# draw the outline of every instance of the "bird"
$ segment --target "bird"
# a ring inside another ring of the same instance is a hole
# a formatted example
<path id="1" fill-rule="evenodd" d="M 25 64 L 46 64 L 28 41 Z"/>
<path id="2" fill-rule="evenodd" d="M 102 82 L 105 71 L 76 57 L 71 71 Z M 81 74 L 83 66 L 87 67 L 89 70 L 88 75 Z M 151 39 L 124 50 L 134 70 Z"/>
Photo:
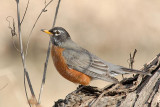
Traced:
<path id="1" fill-rule="evenodd" d="M 45 32 L 45 33 L 49 34 L 51 43 L 52 43 L 51 54 L 55 67 L 60 74 L 61 75 L 66 79 L 74 83 L 84 85 L 82 86 L 86 86 L 89 85 L 91 81 L 97 79 L 113 83 L 117 84 L 120 83 L 116 77 L 115 78 L 116 75 L 125 74 L 129 74 L 133 73 L 145 75 L 150 75 L 150 73 L 145 72 L 133 69 L 131 69 L 118 65 L 113 64 L 109 62 L 103 60 L 90 52 L 86 49 L 83 48 L 72 40 L 70 34 L 62 27 L 55 27 L 49 30 L 42 29 L 41 31 Z"/>

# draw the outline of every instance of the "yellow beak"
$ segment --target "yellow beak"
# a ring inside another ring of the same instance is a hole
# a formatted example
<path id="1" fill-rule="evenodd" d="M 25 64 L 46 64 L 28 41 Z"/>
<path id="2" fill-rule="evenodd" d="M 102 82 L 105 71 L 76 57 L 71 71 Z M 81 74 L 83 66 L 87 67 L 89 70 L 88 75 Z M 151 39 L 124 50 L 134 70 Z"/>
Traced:
<path id="1" fill-rule="evenodd" d="M 48 34 L 53 34 L 47 30 L 44 29 L 40 30 Z"/>

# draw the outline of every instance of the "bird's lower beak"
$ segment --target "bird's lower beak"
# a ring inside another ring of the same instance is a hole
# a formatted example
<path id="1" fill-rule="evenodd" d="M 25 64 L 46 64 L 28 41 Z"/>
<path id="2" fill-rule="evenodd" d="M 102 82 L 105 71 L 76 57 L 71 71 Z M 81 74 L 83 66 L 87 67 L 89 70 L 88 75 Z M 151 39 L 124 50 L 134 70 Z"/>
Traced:
<path id="1" fill-rule="evenodd" d="M 48 34 L 52 34 L 50 31 L 43 29 L 40 30 Z"/>

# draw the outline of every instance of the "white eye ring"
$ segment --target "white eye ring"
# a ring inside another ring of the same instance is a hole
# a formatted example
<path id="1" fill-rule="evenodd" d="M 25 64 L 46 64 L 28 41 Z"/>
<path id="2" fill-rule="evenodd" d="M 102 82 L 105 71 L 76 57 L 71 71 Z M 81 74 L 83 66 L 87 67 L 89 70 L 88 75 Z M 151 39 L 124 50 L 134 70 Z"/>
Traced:
<path id="1" fill-rule="evenodd" d="M 56 30 L 55 32 L 54 30 L 54 34 L 55 36 L 59 36 L 60 35 L 60 31 L 59 30 Z"/>

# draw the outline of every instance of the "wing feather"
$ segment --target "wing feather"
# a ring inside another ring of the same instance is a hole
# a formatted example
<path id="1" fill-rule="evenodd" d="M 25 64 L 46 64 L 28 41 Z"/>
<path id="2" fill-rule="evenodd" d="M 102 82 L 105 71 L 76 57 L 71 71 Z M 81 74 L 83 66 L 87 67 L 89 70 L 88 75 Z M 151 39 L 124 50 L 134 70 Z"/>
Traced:
<path id="1" fill-rule="evenodd" d="M 108 70 L 108 66 L 105 64 L 99 59 L 90 53 L 86 50 L 83 49 L 81 50 L 65 49 L 63 52 L 63 56 L 65 57 L 66 61 L 67 65 L 68 63 L 69 68 L 77 70 L 77 71 L 85 73 L 87 75 L 88 75 L 92 77 L 96 77 L 102 75 L 102 74 L 106 74 Z"/>

